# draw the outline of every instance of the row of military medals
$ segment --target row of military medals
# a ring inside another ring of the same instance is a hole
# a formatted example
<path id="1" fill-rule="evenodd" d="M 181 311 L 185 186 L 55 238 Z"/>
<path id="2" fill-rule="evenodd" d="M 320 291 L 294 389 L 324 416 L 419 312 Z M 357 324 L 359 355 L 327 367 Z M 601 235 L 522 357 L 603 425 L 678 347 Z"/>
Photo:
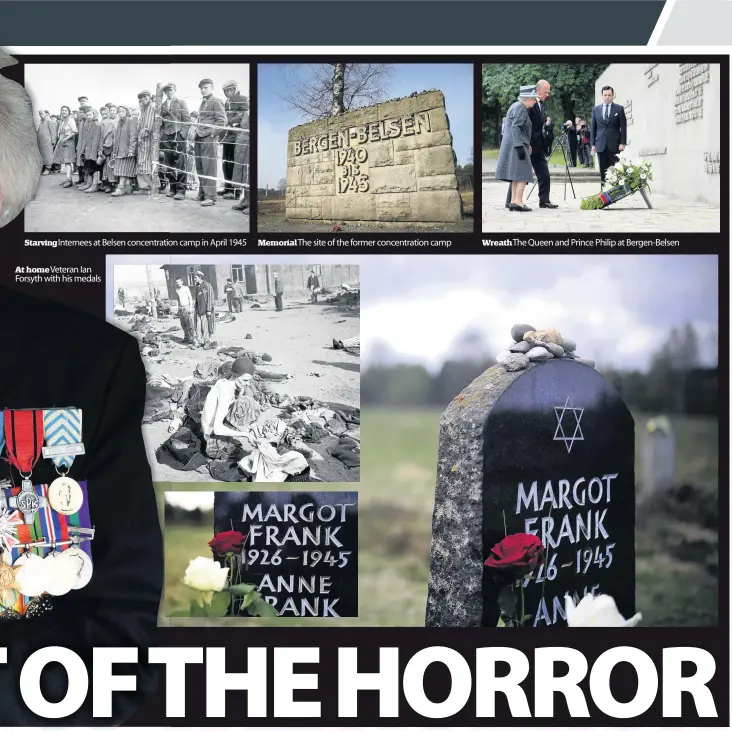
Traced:
<path id="1" fill-rule="evenodd" d="M 7 456 L 6 461 L 21 474 L 20 492 L 6 501 L 4 491 L 0 491 L 2 504 L 0 511 L 0 549 L 2 553 L 0 564 L 0 595 L 11 589 L 31 599 L 26 608 L 25 616 L 31 617 L 51 608 L 48 596 L 60 596 L 85 587 L 91 579 L 93 570 L 92 559 L 79 545 L 93 538 L 94 529 L 68 526 L 69 540 L 50 541 L 50 537 L 37 537 L 33 542 L 25 543 L 18 538 L 18 525 L 33 525 L 38 511 L 49 508 L 65 517 L 77 513 L 83 504 L 84 494 L 80 485 L 67 475 L 76 455 L 85 453 L 81 438 L 82 410 L 70 408 L 47 410 L 5 410 L 3 414 Z M 47 497 L 37 495 L 30 474 L 41 456 L 52 460 L 59 477 L 48 486 Z M 31 551 L 36 547 L 50 548 L 51 552 L 43 557 Z M 19 549 L 19 557 L 11 564 L 11 548 Z"/>

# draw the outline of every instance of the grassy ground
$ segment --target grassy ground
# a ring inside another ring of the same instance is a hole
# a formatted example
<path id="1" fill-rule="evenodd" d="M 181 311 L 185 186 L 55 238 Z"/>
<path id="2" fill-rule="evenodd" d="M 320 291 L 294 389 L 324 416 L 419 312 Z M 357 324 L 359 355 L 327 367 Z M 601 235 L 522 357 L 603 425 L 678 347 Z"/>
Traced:
<path id="1" fill-rule="evenodd" d="M 555 148 L 552 155 L 548 160 L 549 166 L 564 166 L 564 158 L 560 149 Z M 482 151 L 482 160 L 497 160 L 499 152 L 499 148 L 484 148 Z"/>
<path id="2" fill-rule="evenodd" d="M 362 412 L 362 430 L 366 447 L 362 457 L 362 477 L 359 489 L 360 515 L 359 618 L 336 620 L 314 619 L 230 620 L 234 624 L 406 626 L 423 626 L 426 595 L 438 434 L 438 411 L 392 411 L 367 409 Z M 637 606 L 644 616 L 644 625 L 697 626 L 716 625 L 717 579 L 699 563 L 691 551 L 702 542 L 713 542 L 716 534 L 678 516 L 670 517 L 661 504 L 651 504 L 640 511 L 637 535 Z M 717 425 L 712 420 L 682 419 L 673 421 L 677 436 L 677 481 L 690 484 L 717 495 Z M 191 598 L 188 590 L 179 582 L 190 558 L 208 553 L 212 520 L 200 527 L 166 526 L 166 594 L 163 612 L 184 609 Z M 175 619 L 175 624 L 201 624 L 199 620 Z M 332 490 L 348 490 L 347 485 L 330 484 Z M 637 425 L 642 425 L 645 418 L 636 414 Z M 175 484 L 175 490 L 185 490 L 185 484 Z"/>

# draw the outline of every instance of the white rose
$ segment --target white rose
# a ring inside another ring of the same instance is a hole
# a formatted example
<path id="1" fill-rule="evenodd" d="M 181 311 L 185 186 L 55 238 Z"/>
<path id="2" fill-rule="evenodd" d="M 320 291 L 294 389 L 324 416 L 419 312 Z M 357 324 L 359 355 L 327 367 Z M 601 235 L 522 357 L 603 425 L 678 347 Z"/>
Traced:
<path id="1" fill-rule="evenodd" d="M 192 589 L 203 592 L 214 592 L 223 590 L 226 586 L 230 569 L 222 567 L 214 558 L 198 557 L 190 561 L 183 578 L 183 582 Z"/>
<path id="2" fill-rule="evenodd" d="M 614 600 L 611 596 L 602 594 L 595 596 L 587 593 L 576 606 L 568 593 L 565 597 L 567 623 L 569 627 L 635 627 L 642 618 L 641 613 L 637 613 L 626 621 L 619 611 Z"/>
<path id="3" fill-rule="evenodd" d="M 647 176 L 645 173 L 641 173 L 640 176 L 641 179 L 644 180 L 648 177 Z"/>

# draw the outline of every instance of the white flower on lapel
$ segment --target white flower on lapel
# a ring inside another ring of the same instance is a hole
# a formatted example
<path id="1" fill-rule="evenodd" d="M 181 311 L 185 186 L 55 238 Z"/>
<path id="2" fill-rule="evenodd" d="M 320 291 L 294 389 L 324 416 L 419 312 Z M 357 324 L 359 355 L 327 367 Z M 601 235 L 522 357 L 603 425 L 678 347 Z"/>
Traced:
<path id="1" fill-rule="evenodd" d="M 614 599 L 608 595 L 602 594 L 595 596 L 587 593 L 576 606 L 570 595 L 566 593 L 565 602 L 567 623 L 569 627 L 635 627 L 642 618 L 641 613 L 637 613 L 631 618 L 626 620 L 619 611 Z"/>

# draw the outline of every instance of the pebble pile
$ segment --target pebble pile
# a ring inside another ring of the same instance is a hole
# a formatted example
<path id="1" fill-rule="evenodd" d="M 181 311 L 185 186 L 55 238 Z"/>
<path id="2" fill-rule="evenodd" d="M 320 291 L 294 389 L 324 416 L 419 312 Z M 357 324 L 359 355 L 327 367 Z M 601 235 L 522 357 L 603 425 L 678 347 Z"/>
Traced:
<path id="1" fill-rule="evenodd" d="M 495 360 L 507 371 L 512 372 L 526 369 L 532 361 L 539 362 L 557 358 L 571 359 L 594 368 L 596 363 L 589 359 L 580 358 L 575 354 L 576 348 L 575 342 L 562 336 L 556 329 L 538 330 L 527 324 L 517 324 L 512 327 L 511 333 L 514 343 L 509 349 L 499 354 Z"/>

